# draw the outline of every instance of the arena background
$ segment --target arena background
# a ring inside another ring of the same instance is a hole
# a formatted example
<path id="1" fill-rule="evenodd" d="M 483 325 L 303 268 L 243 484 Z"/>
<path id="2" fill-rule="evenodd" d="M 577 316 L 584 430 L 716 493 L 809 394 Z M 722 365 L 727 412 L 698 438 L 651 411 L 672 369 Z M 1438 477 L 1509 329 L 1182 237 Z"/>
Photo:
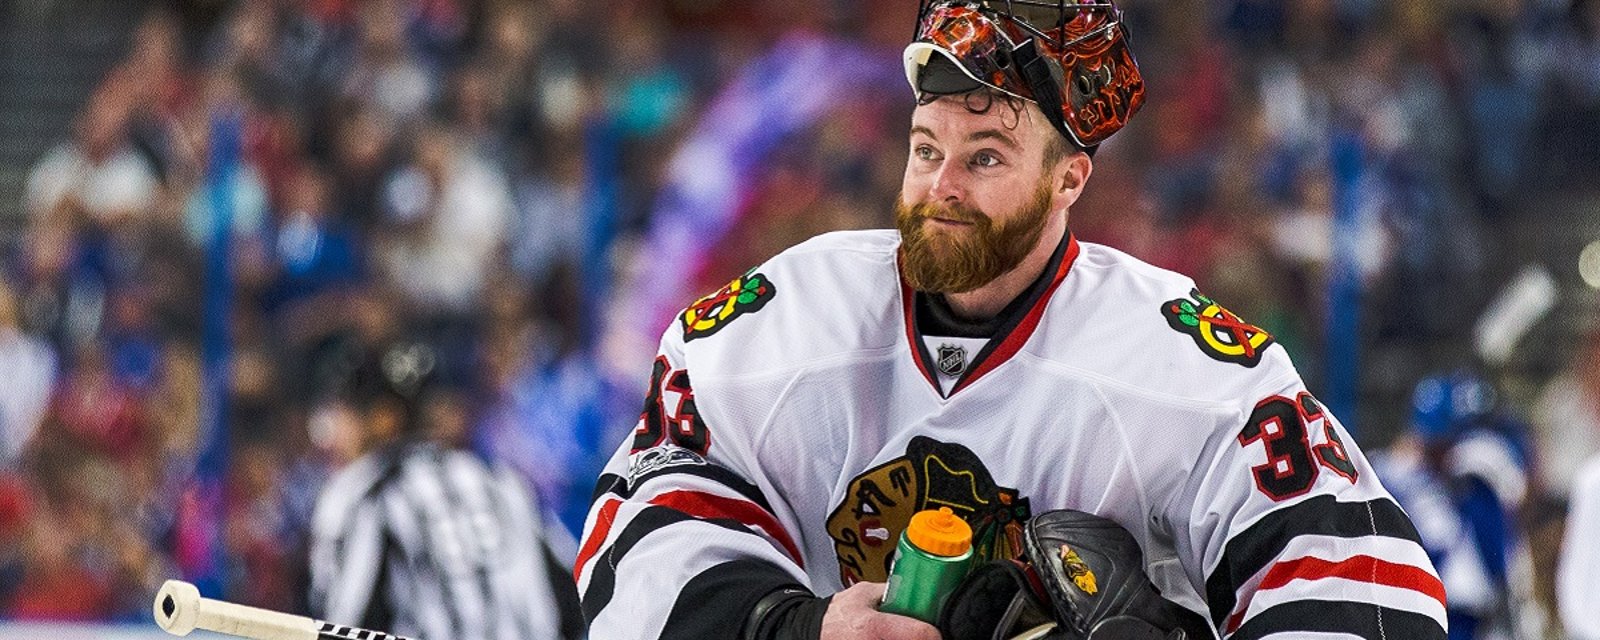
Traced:
<path id="1" fill-rule="evenodd" d="M 6 0 L 0 8 L 0 428 L 0 637 L 65 639 L 153 637 L 148 602 L 163 578 L 186 576 L 228 600 L 303 612 L 306 518 L 321 482 L 359 449 L 360 431 L 336 393 L 342 349 L 404 335 L 437 345 L 448 384 L 464 399 L 454 416 L 462 443 L 515 462 L 559 519 L 578 528 L 596 469 L 635 419 L 656 337 L 674 310 L 783 248 L 824 230 L 889 226 L 911 103 L 897 57 L 912 28 L 913 1 L 668 0 L 256 0 Z M 1546 582 L 1571 462 L 1595 450 L 1594 438 L 1557 440 L 1585 415 L 1561 412 L 1600 396 L 1600 3 L 1596 0 L 1123 0 L 1149 87 L 1146 109 L 1097 156 L 1094 180 L 1070 219 L 1076 234 L 1194 276 L 1207 293 L 1279 337 L 1311 386 L 1372 452 L 1407 430 L 1411 387 L 1426 372 L 1477 365 L 1501 386 L 1503 402 L 1534 425 L 1538 499 L 1524 516 Z"/>

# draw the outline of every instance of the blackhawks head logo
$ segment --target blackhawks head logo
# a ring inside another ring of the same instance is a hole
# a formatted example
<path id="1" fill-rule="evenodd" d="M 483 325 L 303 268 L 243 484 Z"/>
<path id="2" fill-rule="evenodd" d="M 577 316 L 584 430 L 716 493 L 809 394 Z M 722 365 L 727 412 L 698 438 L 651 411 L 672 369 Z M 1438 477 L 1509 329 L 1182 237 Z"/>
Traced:
<path id="1" fill-rule="evenodd" d="M 775 294 L 776 289 L 769 279 L 758 273 L 748 273 L 734 280 L 717 292 L 699 299 L 682 312 L 681 319 L 683 323 L 685 342 L 714 334 L 739 316 L 760 310 Z"/>
<path id="2" fill-rule="evenodd" d="M 1061 561 L 1065 572 L 1079 590 L 1088 595 L 1095 595 L 1098 590 L 1096 576 L 1090 568 L 1072 548 L 1064 544 L 1059 548 Z"/>
<path id="3" fill-rule="evenodd" d="M 1263 351 L 1275 341 L 1266 331 L 1247 323 L 1198 291 L 1191 290 L 1193 300 L 1182 298 L 1163 303 L 1162 311 L 1171 327 L 1190 336 L 1205 354 L 1217 360 L 1253 367 L 1259 363 Z"/>
<path id="4" fill-rule="evenodd" d="M 914 512 L 947 506 L 966 520 L 973 530 L 974 555 L 983 560 L 1019 557 L 1022 549 L 1022 526 L 1031 515 L 1028 498 L 1019 497 L 1017 489 L 998 486 L 980 460 L 966 447 L 917 436 L 907 446 L 906 454 L 863 472 L 852 480 L 843 499 L 827 519 L 828 532 L 834 541 L 842 580 L 846 586 L 861 581 L 886 582 L 895 545 Z"/>

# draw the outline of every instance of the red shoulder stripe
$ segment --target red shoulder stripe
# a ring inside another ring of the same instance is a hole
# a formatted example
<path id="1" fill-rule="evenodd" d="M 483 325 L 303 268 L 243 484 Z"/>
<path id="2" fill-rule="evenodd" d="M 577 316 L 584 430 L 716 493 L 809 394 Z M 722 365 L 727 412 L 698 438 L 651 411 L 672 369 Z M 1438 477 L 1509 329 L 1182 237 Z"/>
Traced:
<path id="1" fill-rule="evenodd" d="M 623 501 L 615 499 L 608 499 L 599 512 L 595 526 L 581 548 L 574 565 L 574 582 L 580 579 L 582 567 L 595 555 L 609 534 L 611 528 L 615 521 L 617 512 Z"/>
<path id="2" fill-rule="evenodd" d="M 679 490 L 665 493 L 650 499 L 651 504 L 668 507 L 699 518 L 708 519 L 730 519 L 751 527 L 760 528 L 777 541 L 800 567 L 804 569 L 804 562 L 797 546 L 774 516 L 749 500 L 736 499 L 698 491 Z"/>

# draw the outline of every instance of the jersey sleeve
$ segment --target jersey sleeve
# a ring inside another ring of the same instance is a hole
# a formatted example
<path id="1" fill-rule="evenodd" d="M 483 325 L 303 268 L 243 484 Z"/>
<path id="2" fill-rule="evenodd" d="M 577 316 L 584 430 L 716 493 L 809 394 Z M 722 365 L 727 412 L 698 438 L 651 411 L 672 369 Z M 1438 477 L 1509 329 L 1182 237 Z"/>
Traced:
<path id="1" fill-rule="evenodd" d="M 1224 638 L 1302 637 L 1315 633 L 1352 635 L 1365 638 L 1445 638 L 1445 591 L 1410 519 L 1378 481 L 1346 430 L 1297 380 L 1269 387 L 1213 434 L 1183 497 L 1168 507 L 1169 516 L 1179 523 L 1174 537 L 1192 576 L 1199 577 L 1211 620 Z"/>
<path id="2" fill-rule="evenodd" d="M 573 572 L 592 638 L 734 638 L 758 600 L 775 589 L 806 584 L 792 516 L 779 517 L 758 484 L 762 479 L 749 445 L 754 424 L 716 424 L 700 414 L 682 334 L 673 325 L 662 340 L 637 428 L 615 452 L 598 482 Z"/>

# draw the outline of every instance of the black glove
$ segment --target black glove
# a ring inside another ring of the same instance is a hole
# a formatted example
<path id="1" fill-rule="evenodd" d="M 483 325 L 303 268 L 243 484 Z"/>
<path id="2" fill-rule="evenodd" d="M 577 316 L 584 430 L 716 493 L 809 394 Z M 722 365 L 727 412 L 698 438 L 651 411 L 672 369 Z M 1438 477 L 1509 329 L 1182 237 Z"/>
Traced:
<path id="1" fill-rule="evenodd" d="M 820 637 L 822 622 L 831 601 L 831 597 L 814 597 L 809 591 L 797 586 L 788 586 L 772 591 L 758 600 L 748 617 L 738 637 L 742 640 L 814 640 Z"/>
<path id="2" fill-rule="evenodd" d="M 955 590 L 941 614 L 939 628 L 948 640 L 1008 640 L 1019 636 L 1052 640 L 1197 640 L 1214 636 L 1203 617 L 1164 599 L 1145 573 L 1141 550 L 1131 534 L 1110 520 L 1070 509 L 1040 513 L 1027 524 L 1024 540 L 1024 562 L 1000 560 L 980 566 Z"/>

